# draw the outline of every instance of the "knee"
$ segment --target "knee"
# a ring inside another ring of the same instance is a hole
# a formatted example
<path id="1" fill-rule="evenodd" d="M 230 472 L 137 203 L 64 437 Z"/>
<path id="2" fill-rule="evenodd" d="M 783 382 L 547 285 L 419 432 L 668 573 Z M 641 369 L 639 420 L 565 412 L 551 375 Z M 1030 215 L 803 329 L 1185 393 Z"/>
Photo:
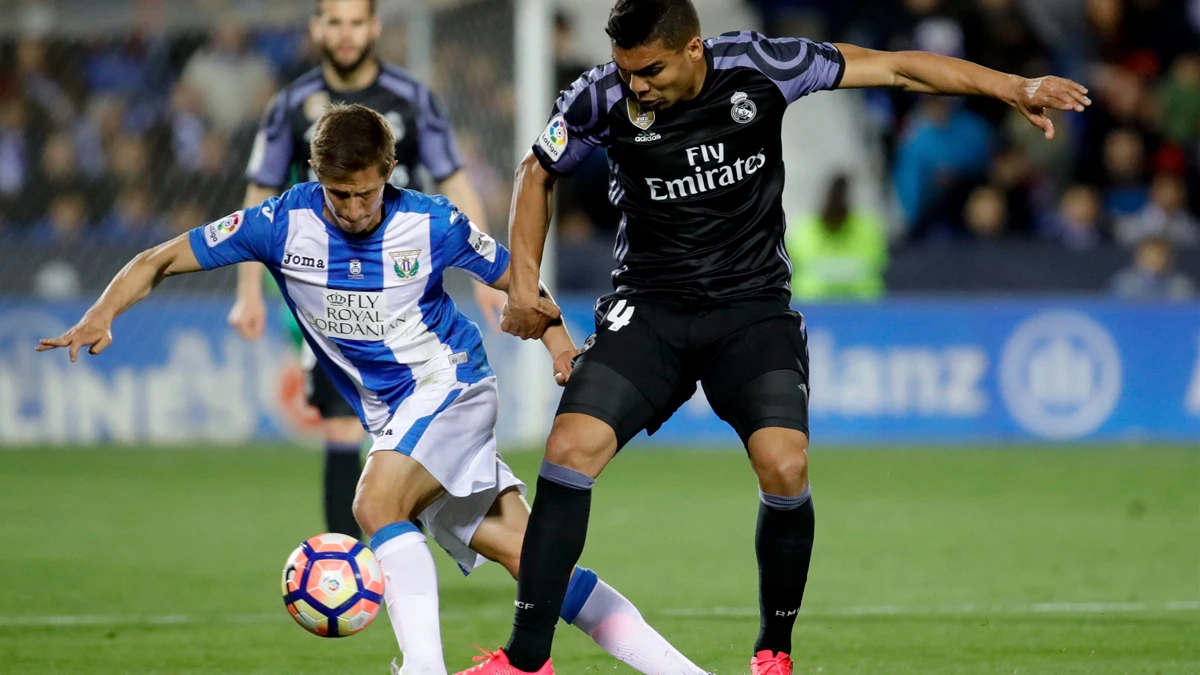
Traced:
<path id="1" fill-rule="evenodd" d="M 761 489 L 766 493 L 782 496 L 795 496 L 800 494 L 808 484 L 808 463 L 807 442 L 788 445 L 771 454 L 755 466 Z"/>
<path id="2" fill-rule="evenodd" d="M 354 517 L 366 536 L 371 536 L 387 523 L 382 522 L 379 506 L 360 490 L 355 495 L 352 508 Z"/>
<path id="3" fill-rule="evenodd" d="M 368 537 L 373 535 L 381 528 L 392 523 L 409 519 L 411 509 L 397 509 L 395 504 L 376 497 L 368 490 L 360 490 L 356 493 L 353 503 L 353 513 L 356 520 L 363 531 Z"/>
<path id="4" fill-rule="evenodd" d="M 545 459 L 554 464 L 590 475 L 594 475 L 594 468 L 597 463 L 602 463 L 605 449 L 604 444 L 590 440 L 584 435 L 572 430 L 555 427 L 548 438 L 546 446 Z"/>

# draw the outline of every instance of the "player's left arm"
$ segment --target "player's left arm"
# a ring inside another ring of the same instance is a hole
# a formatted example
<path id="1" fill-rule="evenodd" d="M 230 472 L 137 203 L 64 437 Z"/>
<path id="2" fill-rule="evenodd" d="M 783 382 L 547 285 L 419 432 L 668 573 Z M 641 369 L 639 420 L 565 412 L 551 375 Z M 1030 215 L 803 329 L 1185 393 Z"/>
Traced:
<path id="1" fill-rule="evenodd" d="M 171 276 L 199 271 L 203 269 L 192 249 L 189 234 L 185 233 L 167 242 L 138 254 L 115 276 L 101 296 L 76 325 L 56 338 L 42 338 L 35 349 L 40 352 L 60 348 L 68 348 L 71 362 L 76 362 L 80 348 L 88 347 L 88 353 L 98 355 L 112 343 L 111 327 L 115 318 L 143 299 L 164 279 Z"/>
<path id="2" fill-rule="evenodd" d="M 463 211 L 479 231 L 489 233 L 482 202 L 471 183 L 465 170 L 460 169 L 438 183 L 439 191 Z M 493 330 L 498 329 L 499 323 L 503 308 L 507 300 L 507 296 L 483 283 L 476 283 L 475 288 L 475 300 L 487 324 Z"/>
<path id="3" fill-rule="evenodd" d="M 539 280 L 539 313 L 551 318 L 541 338 L 553 361 L 556 382 L 563 387 L 568 382 L 573 369 L 574 358 L 580 353 L 562 320 L 561 309 L 544 283 Z M 490 287 L 507 294 L 511 287 L 511 270 L 507 269 Z M 507 301 L 503 306 L 501 329 L 507 332 L 510 324 L 510 316 Z"/>
<path id="4" fill-rule="evenodd" d="M 1046 109 L 1081 112 L 1092 103 L 1085 87 L 1071 80 L 1054 76 L 1026 78 L 993 70 L 964 60 L 918 51 L 889 52 L 868 49 L 844 43 L 836 43 L 836 47 L 843 57 L 844 69 L 838 88 L 893 87 L 916 93 L 985 96 L 1003 101 L 1017 109 L 1034 125 L 1042 129 L 1047 139 L 1054 138 L 1054 124 L 1045 114 Z"/>

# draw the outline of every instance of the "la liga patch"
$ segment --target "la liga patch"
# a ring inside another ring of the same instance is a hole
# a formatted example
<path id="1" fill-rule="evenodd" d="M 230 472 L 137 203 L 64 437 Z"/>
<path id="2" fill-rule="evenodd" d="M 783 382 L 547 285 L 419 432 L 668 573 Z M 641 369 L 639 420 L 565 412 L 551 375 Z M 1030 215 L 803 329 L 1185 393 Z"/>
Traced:
<path id="1" fill-rule="evenodd" d="M 238 211 L 218 221 L 215 221 L 205 226 L 205 238 L 207 245 L 211 248 L 216 246 L 234 234 L 242 225 L 244 221 L 244 211 Z"/>
<path id="2" fill-rule="evenodd" d="M 558 161 L 564 153 L 567 146 L 569 136 L 566 124 L 562 114 L 556 114 L 551 119 L 547 127 L 539 137 L 537 144 L 547 155 L 553 161 Z"/>

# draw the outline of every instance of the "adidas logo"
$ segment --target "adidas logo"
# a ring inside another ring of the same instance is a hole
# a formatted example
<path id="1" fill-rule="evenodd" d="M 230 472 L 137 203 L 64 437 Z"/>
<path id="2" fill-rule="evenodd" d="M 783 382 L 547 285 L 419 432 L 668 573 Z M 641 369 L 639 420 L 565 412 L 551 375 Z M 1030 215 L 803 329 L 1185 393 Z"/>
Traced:
<path id="1" fill-rule="evenodd" d="M 656 132 L 644 131 L 637 135 L 634 139 L 636 143 L 647 143 L 661 140 L 662 136 Z"/>

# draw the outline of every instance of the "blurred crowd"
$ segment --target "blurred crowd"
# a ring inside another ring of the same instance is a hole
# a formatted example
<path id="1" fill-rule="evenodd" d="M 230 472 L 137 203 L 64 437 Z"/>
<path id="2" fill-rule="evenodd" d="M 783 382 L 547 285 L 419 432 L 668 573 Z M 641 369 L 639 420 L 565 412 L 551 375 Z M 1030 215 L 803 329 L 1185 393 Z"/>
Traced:
<path id="1" fill-rule="evenodd" d="M 1186 284 L 1169 267 L 1172 249 L 1200 247 L 1200 35 L 1200 2 L 1185 0 L 881 0 L 868 3 L 839 0 L 756 0 L 770 32 L 785 34 L 816 24 L 828 39 L 888 50 L 917 49 L 971 60 L 988 67 L 1028 77 L 1057 74 L 1086 84 L 1094 103 L 1085 114 L 1053 114 L 1058 138 L 1050 144 L 1012 108 L 990 100 L 927 97 L 877 90 L 865 94 L 871 117 L 884 138 L 891 185 L 902 219 L 898 244 L 945 240 L 962 242 L 1014 240 L 1053 242 L 1069 250 L 1086 250 L 1102 246 L 1147 247 L 1136 254 L 1134 266 L 1113 283 L 1119 294 L 1134 295 L 1133 277 L 1152 278 L 1145 261 L 1161 261 L 1162 283 L 1139 288 L 1179 298 Z"/>
<path id="2" fill-rule="evenodd" d="M 0 37 L 0 242 L 19 242 L 33 247 L 72 244 L 147 246 L 240 208 L 245 189 L 244 170 L 259 121 L 272 96 L 284 85 L 320 62 L 304 21 L 249 27 L 232 11 L 238 3 L 225 0 L 189 0 L 217 11 L 211 26 L 181 28 L 166 24 L 160 2 L 141 2 L 134 25 L 119 34 L 81 36 L 45 30 Z M 478 50 L 479 42 L 446 40 L 435 44 L 433 85 L 451 112 L 461 110 L 459 142 L 492 217 L 502 219 L 508 205 L 512 124 L 510 75 L 499 72 L 511 58 L 495 59 Z M 403 65 L 407 44 L 403 26 L 389 25 L 376 46 L 379 56 Z M 468 18 L 452 8 L 443 19 L 450 22 L 497 21 L 484 12 Z M 498 48 L 511 54 L 511 36 Z M 500 143 L 484 144 L 479 139 L 499 136 Z M 510 11 L 504 3 L 491 2 L 502 13 Z"/>
<path id="3" fill-rule="evenodd" d="M 150 244 L 238 208 L 244 190 L 243 169 L 259 117 L 282 80 L 297 75 L 295 67 L 306 55 L 295 36 L 250 34 L 241 24 L 226 20 L 209 33 L 163 34 L 135 28 L 124 36 L 88 38 L 25 37 L 0 45 L 0 234 L 4 239 L 49 245 L 74 242 Z"/>

